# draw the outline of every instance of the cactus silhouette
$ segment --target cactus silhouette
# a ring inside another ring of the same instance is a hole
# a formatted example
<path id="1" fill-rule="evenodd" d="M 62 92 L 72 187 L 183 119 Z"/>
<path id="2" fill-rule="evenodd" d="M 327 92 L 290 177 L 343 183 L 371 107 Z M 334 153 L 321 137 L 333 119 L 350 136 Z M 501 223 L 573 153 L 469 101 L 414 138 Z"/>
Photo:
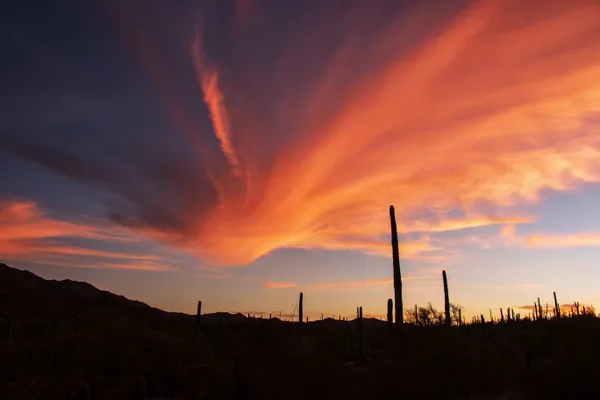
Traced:
<path id="1" fill-rule="evenodd" d="M 448 288 L 447 275 L 445 270 L 442 271 L 443 279 L 444 292 L 445 304 L 445 325 L 447 326 L 451 326 L 451 325 L 450 302 Z"/>
<path id="2" fill-rule="evenodd" d="M 359 340 L 359 354 L 358 358 L 359 362 L 362 362 L 363 358 L 363 312 L 362 307 L 363 306 L 359 307 L 358 330 Z"/>
<path id="3" fill-rule="evenodd" d="M 555 307 L 555 314 L 556 318 L 560 318 L 561 316 L 559 304 L 557 300 L 556 292 L 553 292 L 554 301 Z"/>
<path id="4" fill-rule="evenodd" d="M 202 302 L 200 301 L 198 301 L 197 306 L 196 325 L 196 338 L 198 339 L 200 336 L 200 324 L 201 312 Z"/>
<path id="5" fill-rule="evenodd" d="M 503 310 L 504 309 L 500 308 L 500 312 L 501 318 L 500 320 L 503 324 L 504 320 L 504 317 Z"/>
<path id="6" fill-rule="evenodd" d="M 303 293 L 301 292 L 299 296 L 299 322 L 300 326 L 302 326 L 303 320 Z"/>
<path id="7" fill-rule="evenodd" d="M 538 310 L 538 319 L 543 319 L 543 311 L 539 297 L 537 298 Z"/>
<path id="8" fill-rule="evenodd" d="M 393 260 L 394 293 L 395 313 L 395 319 L 397 327 L 400 327 L 403 322 L 403 311 L 402 288 L 402 284 L 400 266 L 397 228 L 395 216 L 395 210 L 393 205 L 390 205 L 389 211 L 390 215 L 391 233 L 391 237 Z"/>
<path id="9" fill-rule="evenodd" d="M 387 302 L 387 319 L 388 327 L 390 330 L 391 331 L 393 327 L 393 301 L 390 297 Z"/>

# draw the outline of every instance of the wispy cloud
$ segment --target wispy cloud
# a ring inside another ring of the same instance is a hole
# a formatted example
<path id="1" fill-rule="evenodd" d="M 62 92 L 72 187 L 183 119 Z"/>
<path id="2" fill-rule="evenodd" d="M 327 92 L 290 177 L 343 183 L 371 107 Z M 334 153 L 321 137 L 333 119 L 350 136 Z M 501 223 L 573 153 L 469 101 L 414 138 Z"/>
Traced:
<path id="1" fill-rule="evenodd" d="M 472 228 L 478 228 L 493 225 L 505 225 L 524 224 L 531 223 L 535 221 L 534 217 L 528 216 L 500 217 L 491 217 L 482 216 L 477 217 L 449 220 L 445 220 L 429 223 L 422 221 L 417 221 L 413 224 L 409 224 L 403 229 L 406 231 L 429 232 L 447 232 Z"/>
<path id="2" fill-rule="evenodd" d="M 200 30 L 196 30 L 196 33 L 191 52 L 199 83 L 204 94 L 204 99 L 209 110 L 215 134 L 221 146 L 222 150 L 233 170 L 234 174 L 238 175 L 241 173 L 240 168 L 240 163 L 233 144 L 230 123 L 225 103 L 224 95 L 219 85 L 219 73 L 217 69 L 207 64 L 203 52 L 203 44 Z"/>
<path id="3" fill-rule="evenodd" d="M 527 236 L 526 239 L 527 244 L 532 248 L 557 248 L 580 247 L 600 247 L 600 233 L 594 232 L 587 233 L 559 234 L 536 234 Z"/>
<path id="4" fill-rule="evenodd" d="M 71 244 L 66 244 L 65 239 L 83 238 L 98 242 L 123 244 L 137 242 L 141 239 L 124 230 L 109 226 L 94 226 L 87 223 L 58 220 L 48 216 L 36 203 L 29 201 L 16 200 L 0 202 L 0 256 L 9 260 L 22 260 L 49 265 L 90 268 L 150 270 L 157 271 L 176 270 L 165 258 L 155 254 L 138 254 L 127 251 L 111 251 Z"/>
<path id="5" fill-rule="evenodd" d="M 290 282 L 265 282 L 264 286 L 267 288 L 272 289 L 280 289 L 297 287 L 298 286 L 296 283 Z"/>
<path id="6" fill-rule="evenodd" d="M 178 270 L 179 268 L 160 262 L 147 262 L 141 261 L 137 262 L 133 261 L 121 261 L 118 259 L 107 261 L 103 260 L 91 259 L 76 260 L 67 258 L 56 258 L 52 257 L 47 259 L 40 259 L 28 257 L 27 261 L 33 264 L 38 264 L 48 266 L 66 267 L 92 269 L 122 269 L 131 270 L 165 272 Z"/>
<path id="7" fill-rule="evenodd" d="M 515 225 L 505 225 L 499 230 L 498 234 L 486 237 L 479 237 L 471 234 L 466 240 L 468 243 L 475 244 L 484 248 L 490 248 L 496 246 L 512 247 L 534 249 L 572 248 L 581 247 L 600 247 L 600 233 L 594 232 L 580 232 L 561 234 L 542 233 L 524 234 L 519 233 Z"/>

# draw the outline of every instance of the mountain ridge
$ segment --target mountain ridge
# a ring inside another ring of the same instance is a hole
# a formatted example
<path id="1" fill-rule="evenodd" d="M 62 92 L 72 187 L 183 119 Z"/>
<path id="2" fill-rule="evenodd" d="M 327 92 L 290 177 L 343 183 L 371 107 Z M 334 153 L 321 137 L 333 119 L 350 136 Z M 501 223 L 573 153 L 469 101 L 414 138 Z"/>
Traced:
<path id="1" fill-rule="evenodd" d="M 0 305 L 4 304 L 10 308 L 41 309 L 52 308 L 80 310 L 99 309 L 117 309 L 125 311 L 139 311 L 163 317 L 168 316 L 186 318 L 195 318 L 195 315 L 178 312 L 166 311 L 106 290 L 100 289 L 87 282 L 68 279 L 60 280 L 43 278 L 30 271 L 15 268 L 0 262 Z M 240 313 L 217 312 L 202 315 L 203 323 L 218 323 L 220 319 L 229 322 L 247 320 L 246 316 Z"/>

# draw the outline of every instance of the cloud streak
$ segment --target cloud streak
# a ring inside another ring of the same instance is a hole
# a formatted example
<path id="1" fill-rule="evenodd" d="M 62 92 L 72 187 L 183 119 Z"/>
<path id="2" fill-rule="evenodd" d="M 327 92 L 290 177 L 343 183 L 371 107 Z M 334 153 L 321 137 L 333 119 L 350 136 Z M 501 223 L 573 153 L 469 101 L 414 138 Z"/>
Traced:
<path id="1" fill-rule="evenodd" d="M 600 247 L 600 233 L 592 233 L 579 233 L 554 235 L 548 234 L 538 234 L 527 236 L 526 241 L 531 248 L 545 249 L 546 248 L 559 248 L 582 247 Z"/>
<path id="2" fill-rule="evenodd" d="M 103 250 L 91 247 L 84 247 L 66 243 L 65 239 L 82 238 L 96 242 L 124 244 L 138 242 L 140 239 L 124 230 L 119 230 L 109 226 L 99 227 L 84 223 L 61 221 L 47 216 L 44 212 L 36 203 L 21 200 L 5 201 L 0 202 L 0 256 L 10 260 L 21 260 L 48 265 L 108 269 L 126 269 L 160 271 L 175 270 L 175 267 L 168 265 L 168 261 L 157 255 Z"/>
<path id="3" fill-rule="evenodd" d="M 200 34 L 196 30 L 196 34 L 192 47 L 191 52 L 199 83 L 204 95 L 204 99 L 209 110 L 214 131 L 223 152 L 232 168 L 235 175 L 240 175 L 240 164 L 232 141 L 230 124 L 225 102 L 224 95 L 219 85 L 219 74 L 217 69 L 208 65 L 203 54 L 202 41 Z"/>
<path id="4" fill-rule="evenodd" d="M 276 289 L 293 288 L 297 286 L 297 284 L 292 282 L 265 282 L 265 287 L 271 289 Z"/>

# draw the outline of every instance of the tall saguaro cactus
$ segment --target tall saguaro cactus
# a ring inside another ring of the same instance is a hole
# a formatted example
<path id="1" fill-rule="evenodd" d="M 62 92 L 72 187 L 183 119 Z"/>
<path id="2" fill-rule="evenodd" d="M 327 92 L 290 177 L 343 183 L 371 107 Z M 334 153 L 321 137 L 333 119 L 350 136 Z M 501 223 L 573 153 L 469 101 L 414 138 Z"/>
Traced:
<path id="1" fill-rule="evenodd" d="M 393 265 L 394 287 L 395 318 L 395 320 L 398 328 L 403 322 L 403 309 L 402 288 L 402 284 L 400 266 L 399 253 L 397 229 L 394 206 L 390 205 L 389 211 L 390 215 L 391 231 L 391 239 L 393 254 Z"/>
<path id="2" fill-rule="evenodd" d="M 539 296 L 537 299 L 538 307 L 538 319 L 543 319 L 543 310 L 541 304 Z"/>
<path id="3" fill-rule="evenodd" d="M 555 305 L 555 312 L 556 318 L 560 318 L 561 317 L 559 303 L 557 301 L 556 292 L 553 292 L 554 301 Z"/>
<path id="4" fill-rule="evenodd" d="M 451 326 L 451 325 L 450 302 L 448 288 L 447 275 L 445 270 L 442 271 L 443 279 L 444 292 L 445 304 L 445 325 L 447 326 Z"/>

